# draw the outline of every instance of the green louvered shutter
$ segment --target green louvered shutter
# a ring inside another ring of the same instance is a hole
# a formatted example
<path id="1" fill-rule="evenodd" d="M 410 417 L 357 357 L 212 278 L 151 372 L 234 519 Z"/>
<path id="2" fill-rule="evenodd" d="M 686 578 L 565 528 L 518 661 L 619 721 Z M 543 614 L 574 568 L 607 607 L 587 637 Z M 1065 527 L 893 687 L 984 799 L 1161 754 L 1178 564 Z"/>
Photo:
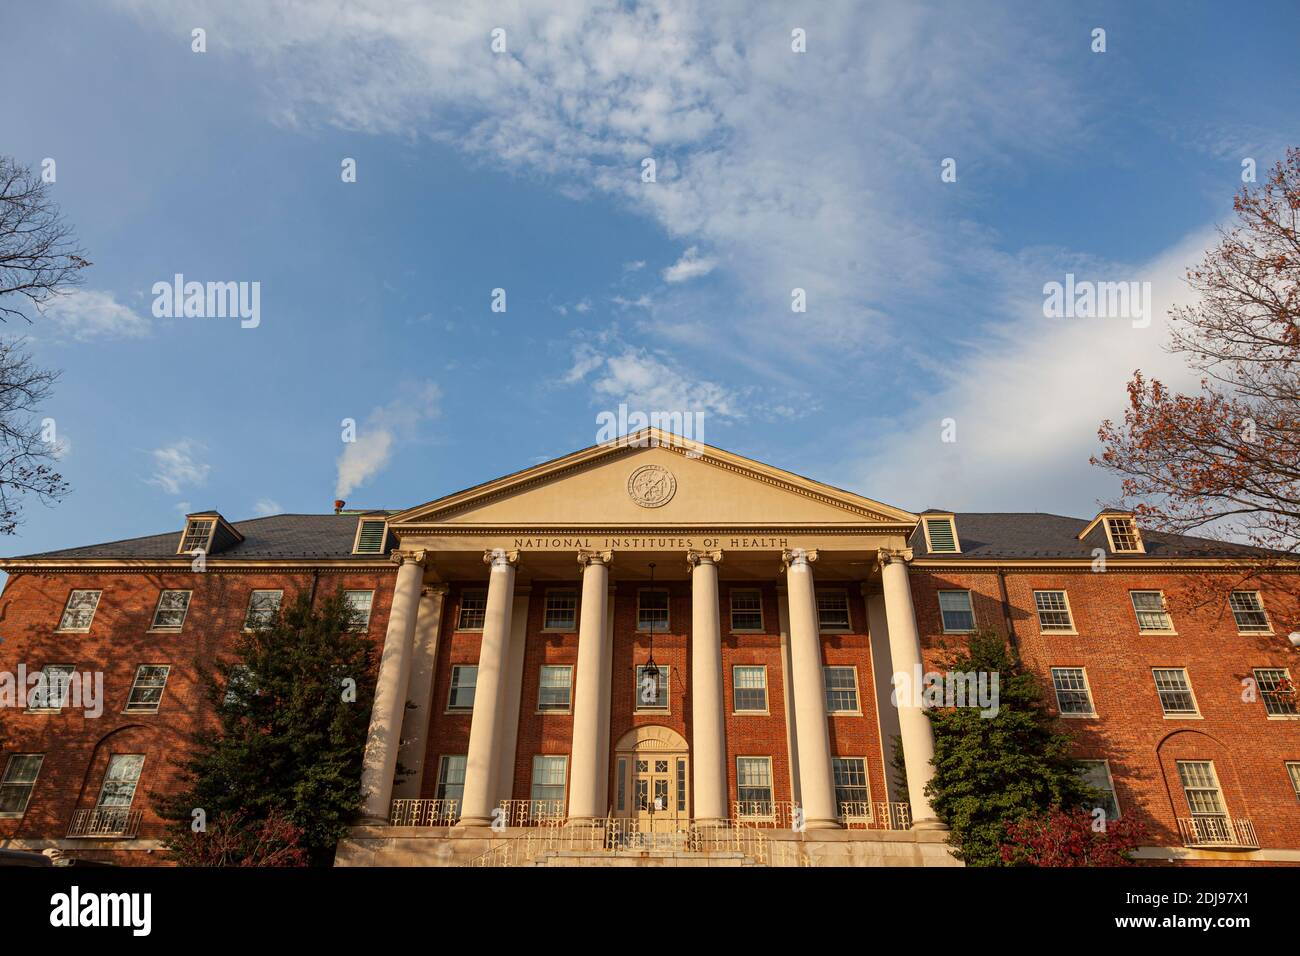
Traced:
<path id="1" fill-rule="evenodd" d="M 384 540 L 386 536 L 386 521 L 381 519 L 372 519 L 370 520 L 362 520 L 357 544 L 356 553 L 363 554 L 380 554 L 383 550 Z"/>
<path id="2" fill-rule="evenodd" d="M 947 518 L 930 518 L 926 521 L 931 553 L 955 553 L 957 550 L 955 537 L 951 519 Z"/>

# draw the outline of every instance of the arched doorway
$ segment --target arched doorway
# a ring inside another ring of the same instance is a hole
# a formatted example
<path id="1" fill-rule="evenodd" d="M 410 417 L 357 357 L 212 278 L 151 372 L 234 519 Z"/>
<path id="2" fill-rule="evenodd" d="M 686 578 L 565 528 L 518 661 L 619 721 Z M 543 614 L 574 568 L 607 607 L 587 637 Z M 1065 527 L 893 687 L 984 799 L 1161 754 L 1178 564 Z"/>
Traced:
<path id="1" fill-rule="evenodd" d="M 634 728 L 623 736 L 615 746 L 614 815 L 618 817 L 635 819 L 642 828 L 668 831 L 690 820 L 690 775 L 688 744 L 680 734 L 664 726 L 648 725 Z"/>

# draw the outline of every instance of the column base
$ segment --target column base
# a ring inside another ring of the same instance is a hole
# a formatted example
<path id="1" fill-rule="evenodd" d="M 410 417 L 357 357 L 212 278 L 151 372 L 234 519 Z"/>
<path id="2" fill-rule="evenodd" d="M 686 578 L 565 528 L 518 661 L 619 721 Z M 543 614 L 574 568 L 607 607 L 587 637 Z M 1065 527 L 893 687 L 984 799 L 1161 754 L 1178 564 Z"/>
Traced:
<path id="1" fill-rule="evenodd" d="M 364 815 L 359 818 L 357 825 L 364 826 L 387 826 L 391 823 L 388 818 L 371 815 Z"/>
<path id="2" fill-rule="evenodd" d="M 804 822 L 804 830 L 844 829 L 838 819 L 806 819 Z"/>
<path id="3" fill-rule="evenodd" d="M 691 822 L 694 826 L 713 827 L 730 827 L 731 821 L 725 818 L 717 817 L 719 818 L 708 817 L 710 818 L 694 818 Z"/>
<path id="4" fill-rule="evenodd" d="M 575 817 L 568 817 L 563 826 L 567 828 L 588 827 L 594 827 L 603 826 L 606 818 L 593 816 L 589 817 Z"/>
<path id="5" fill-rule="evenodd" d="M 491 827 L 493 823 L 493 818 L 489 816 L 471 816 L 467 817 L 463 816 L 455 825 L 457 827 Z"/>
<path id="6" fill-rule="evenodd" d="M 917 830 L 931 830 L 946 831 L 950 829 L 947 825 L 937 818 L 932 817 L 922 820 L 914 821 L 910 829 Z"/>

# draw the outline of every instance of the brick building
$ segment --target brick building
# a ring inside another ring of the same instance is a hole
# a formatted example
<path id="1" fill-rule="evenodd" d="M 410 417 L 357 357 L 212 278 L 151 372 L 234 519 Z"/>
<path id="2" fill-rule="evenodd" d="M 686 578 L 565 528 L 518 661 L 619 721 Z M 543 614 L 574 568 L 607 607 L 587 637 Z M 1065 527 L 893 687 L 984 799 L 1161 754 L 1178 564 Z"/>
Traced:
<path id="1" fill-rule="evenodd" d="M 939 865 L 952 862 L 923 790 L 934 741 L 919 699 L 891 700 L 891 678 L 939 668 L 945 649 L 979 628 L 1003 632 L 1042 679 L 1052 705 L 1075 734 L 1091 780 L 1108 793 L 1107 814 L 1139 817 L 1150 826 L 1152 861 L 1300 862 L 1300 727 L 1290 673 L 1300 580 L 1292 563 L 1247 575 L 1259 558 L 1238 545 L 1144 532 L 1129 515 L 1107 511 L 1091 520 L 1040 514 L 911 513 L 750 460 L 651 431 L 641 443 L 594 447 L 403 511 L 281 516 L 231 523 L 215 512 L 195 514 L 170 533 L 1 561 L 10 578 L 0 600 L 0 670 L 14 687 L 23 673 L 103 675 L 98 711 L 53 680 L 0 706 L 0 846 L 146 862 L 162 831 L 146 795 L 166 790 L 188 732 L 215 723 L 195 669 L 296 594 L 345 593 L 382 655 L 362 786 L 365 813 L 339 850 L 340 864 L 571 862 L 625 847 L 690 863 L 693 853 L 733 862 Z M 900 738 L 912 774 L 901 784 L 889 768 L 894 738 Z"/>

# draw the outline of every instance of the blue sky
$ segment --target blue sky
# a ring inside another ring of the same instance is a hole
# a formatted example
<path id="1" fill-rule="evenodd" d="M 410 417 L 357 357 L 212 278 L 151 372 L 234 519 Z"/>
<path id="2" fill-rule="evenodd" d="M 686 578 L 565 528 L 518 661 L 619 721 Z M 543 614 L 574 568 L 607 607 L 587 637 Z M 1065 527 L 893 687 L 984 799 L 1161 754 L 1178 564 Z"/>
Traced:
<path id="1" fill-rule="evenodd" d="M 1164 350 L 1164 308 L 1187 297 L 1179 278 L 1227 219 L 1246 156 L 1263 171 L 1299 140 L 1300 10 L 1294 3 L 1230 4 L 1001 4 L 503 3 L 441 13 L 422 3 L 50 2 L 6 6 L 0 37 L 0 79 L 10 92 L 0 122 L 0 150 L 31 164 L 56 160 L 55 194 L 93 263 L 83 287 L 24 330 L 39 361 L 65 373 L 46 411 L 57 423 L 72 495 L 52 509 L 31 503 L 10 554 L 177 529 L 184 511 L 216 508 L 233 521 L 272 512 L 326 512 L 337 493 L 355 507 L 405 507 L 593 443 L 603 409 L 703 411 L 706 441 L 909 509 L 1044 510 L 1087 516 L 1117 485 L 1087 463 L 1101 419 L 1122 413 L 1123 383 L 1138 366 L 1178 385 L 1189 377 Z M 1071 272 L 1100 281 L 1151 281 L 1157 317 L 1146 329 L 1122 319 L 1046 319 L 1042 286 Z M 152 316 L 152 285 L 179 272 L 191 280 L 260 282 L 262 322 Z M 341 442 L 342 419 L 358 421 L 358 443 Z M 642 158 L 656 158 L 657 183 L 641 182 Z M 791 313 L 793 288 L 807 290 L 808 312 Z M 207 53 L 191 52 L 192 28 L 206 29 Z M 492 289 L 506 289 L 507 312 L 490 311 Z M 341 181 L 343 158 L 357 160 L 357 182 Z M 792 29 L 806 30 L 807 53 L 791 51 Z M 956 159 L 956 182 L 940 180 L 943 159 Z M 506 53 L 489 49 L 496 27 L 506 30 Z M 1095 27 L 1106 29 L 1106 52 L 1090 50 Z M 958 440 L 940 439 L 950 417 Z"/>

